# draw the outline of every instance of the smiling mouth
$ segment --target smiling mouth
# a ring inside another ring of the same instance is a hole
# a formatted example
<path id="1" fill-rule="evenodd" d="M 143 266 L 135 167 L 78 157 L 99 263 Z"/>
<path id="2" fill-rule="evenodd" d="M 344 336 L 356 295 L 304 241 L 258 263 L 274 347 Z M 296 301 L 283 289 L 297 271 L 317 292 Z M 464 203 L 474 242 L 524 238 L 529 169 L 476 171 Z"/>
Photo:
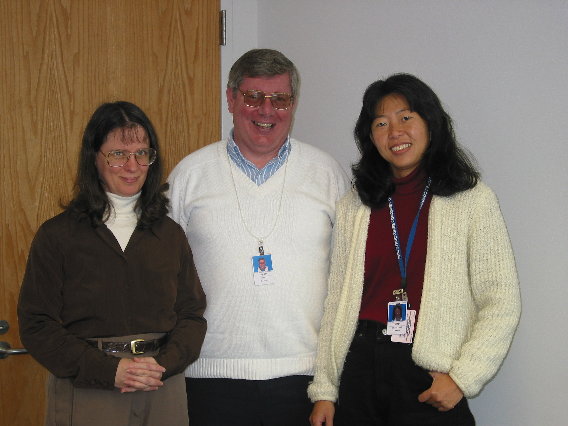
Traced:
<path id="1" fill-rule="evenodd" d="M 254 124 L 259 127 L 263 129 L 270 129 L 275 125 L 272 123 L 263 123 L 255 121 L 253 121 Z"/>
<path id="2" fill-rule="evenodd" d="M 398 145 L 391 148 L 391 149 L 393 152 L 397 152 L 405 149 L 410 147 L 411 145 L 410 143 L 406 143 L 404 144 Z"/>

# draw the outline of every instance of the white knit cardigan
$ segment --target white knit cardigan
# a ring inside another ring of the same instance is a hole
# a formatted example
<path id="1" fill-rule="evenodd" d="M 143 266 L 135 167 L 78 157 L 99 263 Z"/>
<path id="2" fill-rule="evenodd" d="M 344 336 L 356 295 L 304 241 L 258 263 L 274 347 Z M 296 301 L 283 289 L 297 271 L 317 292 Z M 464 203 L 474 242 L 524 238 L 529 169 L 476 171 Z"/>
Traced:
<path id="1" fill-rule="evenodd" d="M 478 183 L 475 188 L 447 197 L 434 196 L 429 210 L 427 252 L 422 297 L 412 353 L 413 361 L 426 370 L 448 373 L 467 397 L 474 397 L 496 373 L 508 350 L 519 320 L 521 307 L 519 287 L 514 258 L 506 227 L 495 194 L 484 183 Z M 320 331 L 314 381 L 309 385 L 308 394 L 312 401 L 325 400 L 336 401 L 343 365 L 356 328 L 362 295 L 366 241 L 371 210 L 361 202 L 356 192 L 352 191 L 338 202 L 333 239 L 333 249 L 325 310 Z"/>

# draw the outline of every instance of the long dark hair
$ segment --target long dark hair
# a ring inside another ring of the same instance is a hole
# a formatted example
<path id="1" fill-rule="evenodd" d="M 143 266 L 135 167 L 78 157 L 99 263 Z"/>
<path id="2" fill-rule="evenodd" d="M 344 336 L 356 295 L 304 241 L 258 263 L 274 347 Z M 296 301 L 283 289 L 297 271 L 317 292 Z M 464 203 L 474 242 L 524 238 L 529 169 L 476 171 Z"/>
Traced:
<path id="1" fill-rule="evenodd" d="M 150 147 L 156 149 L 157 157 L 154 163 L 150 166 L 136 206 L 140 213 L 138 223 L 138 228 L 148 228 L 167 214 L 168 208 L 168 200 L 164 193 L 169 186 L 163 183 L 163 168 L 157 136 L 151 121 L 139 107 L 126 101 L 101 104 L 92 115 L 84 131 L 79 158 L 78 168 L 75 185 L 74 198 L 66 207 L 67 210 L 80 216 L 88 218 L 93 226 L 99 226 L 107 219 L 110 212 L 110 203 L 97 171 L 95 158 L 106 138 L 113 130 L 141 127 L 145 130 Z"/>
<path id="2" fill-rule="evenodd" d="M 426 121 L 430 135 L 430 142 L 420 164 L 431 179 L 431 190 L 434 195 L 447 196 L 475 187 L 479 179 L 479 174 L 472 161 L 456 141 L 451 118 L 443 108 L 437 96 L 429 86 L 414 76 L 400 73 L 392 75 L 386 79 L 376 81 L 366 88 L 363 98 L 363 105 L 353 133 L 362 158 L 352 168 L 355 186 L 363 203 L 372 208 L 383 207 L 389 195 L 393 193 L 394 189 L 390 164 L 382 158 L 371 139 L 371 126 L 376 114 L 376 108 L 384 97 L 391 94 L 403 95 L 411 111 L 416 112 Z"/>

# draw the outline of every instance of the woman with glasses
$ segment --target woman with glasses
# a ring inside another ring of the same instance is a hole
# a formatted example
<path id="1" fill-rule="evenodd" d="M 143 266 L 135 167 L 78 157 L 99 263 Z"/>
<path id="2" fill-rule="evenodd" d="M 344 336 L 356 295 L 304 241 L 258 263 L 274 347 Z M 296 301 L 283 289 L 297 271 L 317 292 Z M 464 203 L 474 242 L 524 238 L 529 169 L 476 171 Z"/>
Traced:
<path id="1" fill-rule="evenodd" d="M 313 426 L 375 425 L 475 425 L 466 398 L 475 396 L 496 373 L 508 351 L 520 314 L 520 299 L 516 268 L 509 238 L 496 196 L 479 178 L 478 172 L 456 142 L 450 118 L 432 89 L 415 77 L 407 74 L 397 74 L 370 84 L 364 95 L 362 108 L 354 131 L 361 158 L 353 168 L 355 188 L 338 203 L 328 294 L 320 333 L 314 380 L 307 391 L 315 405 L 310 419 Z M 404 314 L 393 318 L 397 305 Z"/>
<path id="2" fill-rule="evenodd" d="M 167 216 L 168 200 L 164 194 L 168 186 L 162 182 L 162 165 L 157 136 L 150 121 L 141 109 L 127 101 L 102 104 L 94 113 L 85 129 L 80 154 L 74 197 L 62 213 L 47 221 L 39 228 L 31 247 L 18 305 L 21 340 L 34 358 L 49 370 L 47 424 L 68 425 L 187 424 L 187 404 L 183 371 L 199 354 L 206 327 L 204 318 L 205 298 L 194 267 L 192 256 L 185 234 L 177 224 Z"/>

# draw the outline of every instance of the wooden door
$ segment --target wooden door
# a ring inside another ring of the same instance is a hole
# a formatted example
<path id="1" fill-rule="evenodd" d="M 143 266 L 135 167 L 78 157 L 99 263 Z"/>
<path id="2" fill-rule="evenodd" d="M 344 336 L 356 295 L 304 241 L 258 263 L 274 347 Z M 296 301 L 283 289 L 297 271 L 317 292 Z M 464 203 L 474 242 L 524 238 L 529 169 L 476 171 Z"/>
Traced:
<path id="1" fill-rule="evenodd" d="M 1 155 L 0 208 L 1 241 L 0 250 L 0 320 L 7 320 L 12 328 L 0 338 L 15 348 L 20 348 L 16 315 L 16 303 L 30 243 L 39 224 L 60 211 L 60 201 L 68 201 L 72 190 L 82 130 L 95 108 L 104 101 L 127 100 L 140 106 L 154 123 L 161 141 L 167 174 L 184 155 L 220 138 L 220 62 L 218 22 L 219 1 L 205 0 L 0 0 L 0 151 Z M 0 360 L 0 425 L 36 426 L 43 424 L 46 371 L 28 355 L 17 355 Z"/>

